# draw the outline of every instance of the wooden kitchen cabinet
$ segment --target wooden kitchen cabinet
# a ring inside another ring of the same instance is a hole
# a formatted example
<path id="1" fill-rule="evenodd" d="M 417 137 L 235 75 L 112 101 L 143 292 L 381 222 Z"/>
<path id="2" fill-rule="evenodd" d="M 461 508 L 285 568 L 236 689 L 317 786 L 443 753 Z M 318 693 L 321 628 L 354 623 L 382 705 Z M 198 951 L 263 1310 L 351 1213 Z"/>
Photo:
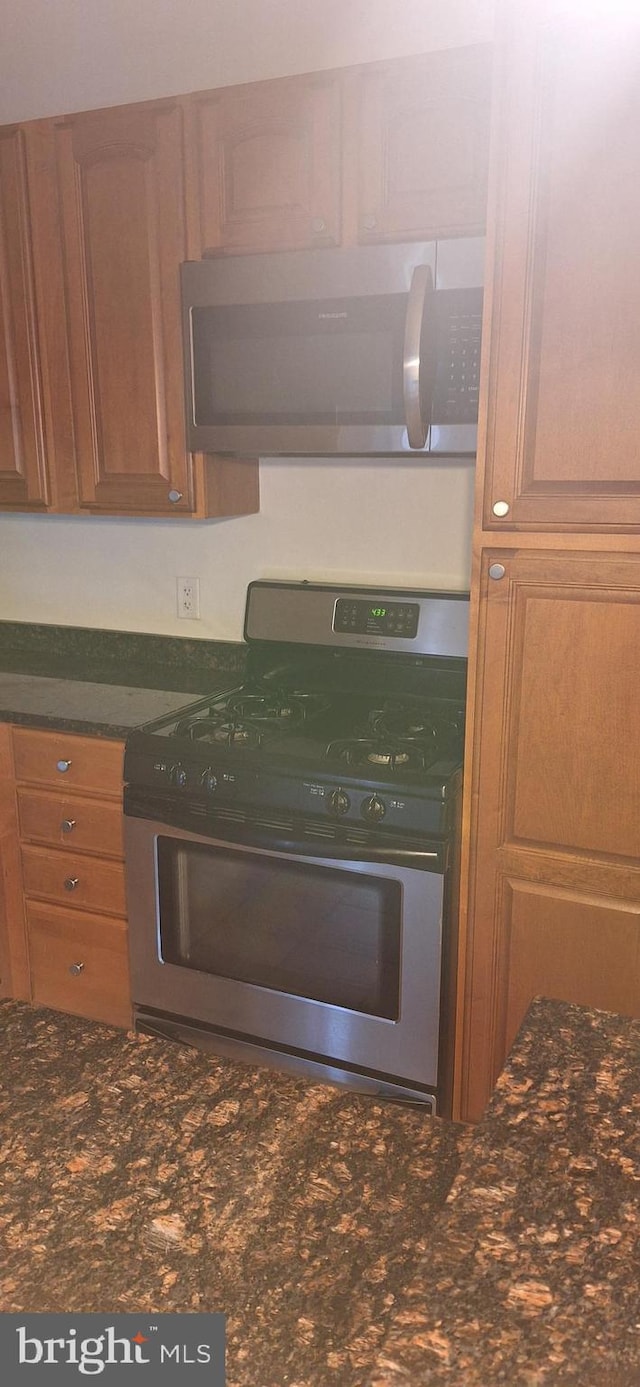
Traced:
<path id="1" fill-rule="evenodd" d="M 361 241 L 418 240 L 485 233 L 491 80 L 491 46 L 478 46 L 440 51 L 362 69 L 359 80 L 357 149 L 358 187 L 357 237 Z"/>
<path id="2" fill-rule="evenodd" d="M 640 391 L 637 384 L 640 359 L 640 87 L 637 62 L 637 21 L 616 19 L 613 11 L 584 23 L 557 0 L 536 4 L 519 2 L 506 7 L 494 127 L 497 197 L 492 212 L 496 229 L 494 274 L 486 325 L 490 342 L 487 451 L 483 514 L 485 529 L 631 531 L 640 524 Z"/>
<path id="3" fill-rule="evenodd" d="M 500 550 L 482 554 L 481 619 L 475 693 L 479 722 L 472 775 L 475 806 L 469 915 L 468 991 L 466 1012 L 464 1106 L 467 1117 L 479 1116 L 531 999 L 538 994 L 640 1017 L 640 702 L 637 691 L 637 653 L 640 648 L 640 554 L 587 554 Z"/>
<path id="4" fill-rule="evenodd" d="M 39 342 L 36 317 L 34 272 L 28 197 L 25 133 L 16 127 L 0 129 L 0 508 L 18 504 L 21 509 L 41 511 L 51 502 L 52 488 L 47 466 L 43 422 L 43 392 Z"/>
<path id="5" fill-rule="evenodd" d="M 16 785 L 17 831 L 20 847 L 19 873 L 28 983 L 28 1000 L 123 1027 L 131 1023 L 122 824 L 123 743 L 16 726 L 12 731 L 13 763 Z M 16 922 L 14 936 L 20 932 Z"/>
<path id="6" fill-rule="evenodd" d="M 26 1000 L 30 999 L 30 989 L 21 879 L 20 849 L 17 825 L 11 727 L 0 722 L 0 997 L 8 996 Z"/>
<path id="7" fill-rule="evenodd" d="M 188 121 L 187 151 L 192 218 L 189 259 L 215 254 L 282 250 L 339 244 L 341 233 L 341 90 L 339 74 L 330 72 L 231 87 L 194 95 L 183 102 Z"/>
<path id="8" fill-rule="evenodd" d="M 1 459 L 0 464 L 0 509 L 69 513 L 206 517 L 253 513 L 259 508 L 258 461 L 195 456 L 187 452 L 184 428 L 179 266 L 186 255 L 182 114 L 176 102 L 160 102 L 35 122 L 0 132 L 0 296 L 3 306 L 4 354 L 0 348 Z"/>
<path id="9" fill-rule="evenodd" d="M 485 226 L 491 77 L 491 47 L 479 45 L 359 67 L 226 88 L 185 98 L 190 219 L 189 258 L 225 253 L 264 252 L 367 242 L 432 239 L 436 237 L 483 234 Z"/>
<path id="10" fill-rule="evenodd" d="M 640 486 L 638 464 L 640 349 L 640 154 L 637 141 L 640 101 L 629 55 L 637 44 L 636 22 L 609 16 L 586 24 L 560 0 L 504 0 L 499 27 L 489 226 L 472 590 L 463 842 L 455 1116 L 478 1119 L 534 994 L 640 1016 L 640 707 L 637 671 L 640 646 Z"/>
<path id="11" fill-rule="evenodd" d="M 237 461 L 195 460 L 185 449 L 179 266 L 186 257 L 182 111 L 178 103 L 171 101 L 91 112 L 52 122 L 65 271 L 65 305 L 69 337 L 70 394 L 79 508 L 95 513 L 184 514 L 232 514 L 257 510 L 257 462 Z"/>

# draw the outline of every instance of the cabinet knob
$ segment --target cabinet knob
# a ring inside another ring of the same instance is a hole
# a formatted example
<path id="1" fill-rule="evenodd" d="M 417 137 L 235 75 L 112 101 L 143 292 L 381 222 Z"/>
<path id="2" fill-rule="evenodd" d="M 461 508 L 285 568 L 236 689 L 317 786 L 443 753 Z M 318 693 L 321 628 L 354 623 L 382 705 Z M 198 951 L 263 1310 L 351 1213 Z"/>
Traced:
<path id="1" fill-rule="evenodd" d="M 79 883 L 79 879 L 76 877 L 69 877 L 64 880 L 64 888 L 70 892 L 76 889 Z"/>
<path id="2" fill-rule="evenodd" d="M 363 222 L 364 229 L 370 231 L 375 229 L 377 225 L 377 219 L 375 215 L 370 214 L 364 217 Z"/>
<path id="3" fill-rule="evenodd" d="M 326 222 L 322 217 L 314 216 L 311 221 L 311 227 L 313 232 L 317 234 L 324 232 L 326 229 Z"/>
<path id="4" fill-rule="evenodd" d="M 82 973 L 86 965 L 82 962 L 77 962 L 70 965 L 68 970 L 70 974 L 76 976 Z"/>
<path id="5" fill-rule="evenodd" d="M 57 762 L 56 768 L 58 772 L 63 773 L 67 772 L 71 766 L 72 763 L 70 759 L 62 759 Z"/>
<path id="6" fill-rule="evenodd" d="M 61 830 L 64 834 L 68 834 L 74 829 L 76 822 L 75 820 L 67 819 L 63 819 L 61 823 Z"/>
<path id="7" fill-rule="evenodd" d="M 505 575 L 506 571 L 504 565 L 497 563 L 492 563 L 489 568 L 489 575 L 491 579 L 498 580 L 502 579 Z"/>
<path id="8" fill-rule="evenodd" d="M 171 503 L 178 503 L 182 499 L 183 495 L 180 491 L 173 489 L 168 492 L 168 498 Z"/>
<path id="9" fill-rule="evenodd" d="M 492 508 L 494 515 L 500 518 L 506 517 L 509 514 L 510 508 L 509 504 L 505 501 L 500 500 L 495 502 Z"/>

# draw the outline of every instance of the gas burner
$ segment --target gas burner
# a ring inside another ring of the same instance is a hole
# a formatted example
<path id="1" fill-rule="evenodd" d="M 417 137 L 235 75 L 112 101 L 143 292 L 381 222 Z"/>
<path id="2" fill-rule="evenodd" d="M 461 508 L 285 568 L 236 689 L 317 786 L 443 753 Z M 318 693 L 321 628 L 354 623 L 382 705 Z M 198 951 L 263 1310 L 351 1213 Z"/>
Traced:
<path id="1" fill-rule="evenodd" d="M 419 741 L 426 750 L 437 742 L 441 745 L 460 735 L 463 724 L 463 714 L 453 714 L 448 710 L 444 712 L 434 706 L 412 707 L 409 703 L 388 704 L 381 708 L 372 710 L 369 715 L 368 724 L 372 732 L 381 739 L 394 741 L 407 739 Z"/>
<path id="2" fill-rule="evenodd" d="M 372 764 L 396 768 L 400 766 L 408 764 L 411 758 L 408 752 L 396 752 L 383 748 L 372 750 L 367 756 L 367 760 Z"/>
<path id="3" fill-rule="evenodd" d="M 176 726 L 176 735 L 189 737 L 193 741 L 211 742 L 219 745 L 252 748 L 257 748 L 261 742 L 260 729 L 249 722 L 244 722 L 211 712 L 203 717 L 186 718 Z"/>
<path id="4" fill-rule="evenodd" d="M 368 721 L 370 729 L 378 736 L 391 739 L 417 738 L 423 741 L 435 741 L 438 735 L 438 728 L 432 711 L 425 708 L 413 708 L 404 704 L 386 705 L 381 708 L 371 710 Z"/>
<path id="5" fill-rule="evenodd" d="M 228 699 L 227 712 L 235 719 L 277 725 L 282 728 L 299 726 L 309 714 L 321 710 L 327 703 L 318 696 L 311 694 L 279 692 L 273 693 L 240 693 Z"/>
<path id="6" fill-rule="evenodd" d="M 391 741 L 380 738 L 349 738 L 335 741 L 328 744 L 325 754 L 327 759 L 336 758 L 355 768 L 370 765 L 394 771 L 425 771 L 435 756 L 433 745 L 424 746 L 420 741 L 408 739 Z"/>
<path id="7" fill-rule="evenodd" d="M 255 748 L 260 745 L 261 737 L 259 729 L 247 722 L 232 720 L 225 720 L 214 725 L 211 729 L 207 739 L 219 745 L 232 746 L 244 748 Z"/>

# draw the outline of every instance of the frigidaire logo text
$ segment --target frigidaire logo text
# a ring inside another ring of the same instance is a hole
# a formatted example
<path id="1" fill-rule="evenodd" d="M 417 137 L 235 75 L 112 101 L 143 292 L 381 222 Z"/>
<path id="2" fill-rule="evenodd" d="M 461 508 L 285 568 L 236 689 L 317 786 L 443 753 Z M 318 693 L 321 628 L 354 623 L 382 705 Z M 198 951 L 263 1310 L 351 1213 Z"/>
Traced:
<path id="1" fill-rule="evenodd" d="M 346 311 L 325 312 L 323 311 L 317 314 L 319 319 L 346 319 L 348 315 Z"/>
<path id="2" fill-rule="evenodd" d="M 199 1344 L 191 1350 L 183 1343 L 167 1344 L 153 1340 L 139 1331 L 132 1337 L 117 1337 L 113 1326 L 106 1327 L 103 1333 L 94 1337 L 79 1338 L 76 1329 L 69 1329 L 67 1337 L 41 1338 L 28 1334 L 25 1326 L 18 1326 L 16 1330 L 18 1337 L 18 1361 L 20 1365 L 71 1365 L 84 1375 L 94 1375 L 102 1373 L 105 1367 L 147 1365 L 153 1362 L 159 1364 L 205 1364 L 211 1361 L 212 1353 L 210 1344 Z"/>

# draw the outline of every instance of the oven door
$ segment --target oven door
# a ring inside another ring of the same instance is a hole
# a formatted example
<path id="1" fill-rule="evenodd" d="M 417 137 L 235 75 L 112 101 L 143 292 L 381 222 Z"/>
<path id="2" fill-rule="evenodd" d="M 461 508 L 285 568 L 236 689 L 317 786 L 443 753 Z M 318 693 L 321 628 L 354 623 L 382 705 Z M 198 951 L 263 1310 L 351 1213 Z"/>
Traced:
<path id="1" fill-rule="evenodd" d="M 132 990 L 136 1011 L 149 1009 L 258 1045 L 361 1073 L 381 1075 L 422 1088 L 437 1088 L 443 899 L 442 848 L 436 845 L 432 852 L 368 850 L 365 860 L 352 860 L 353 848 L 306 843 L 298 848 L 213 838 L 157 822 L 126 816 L 125 823 Z"/>

